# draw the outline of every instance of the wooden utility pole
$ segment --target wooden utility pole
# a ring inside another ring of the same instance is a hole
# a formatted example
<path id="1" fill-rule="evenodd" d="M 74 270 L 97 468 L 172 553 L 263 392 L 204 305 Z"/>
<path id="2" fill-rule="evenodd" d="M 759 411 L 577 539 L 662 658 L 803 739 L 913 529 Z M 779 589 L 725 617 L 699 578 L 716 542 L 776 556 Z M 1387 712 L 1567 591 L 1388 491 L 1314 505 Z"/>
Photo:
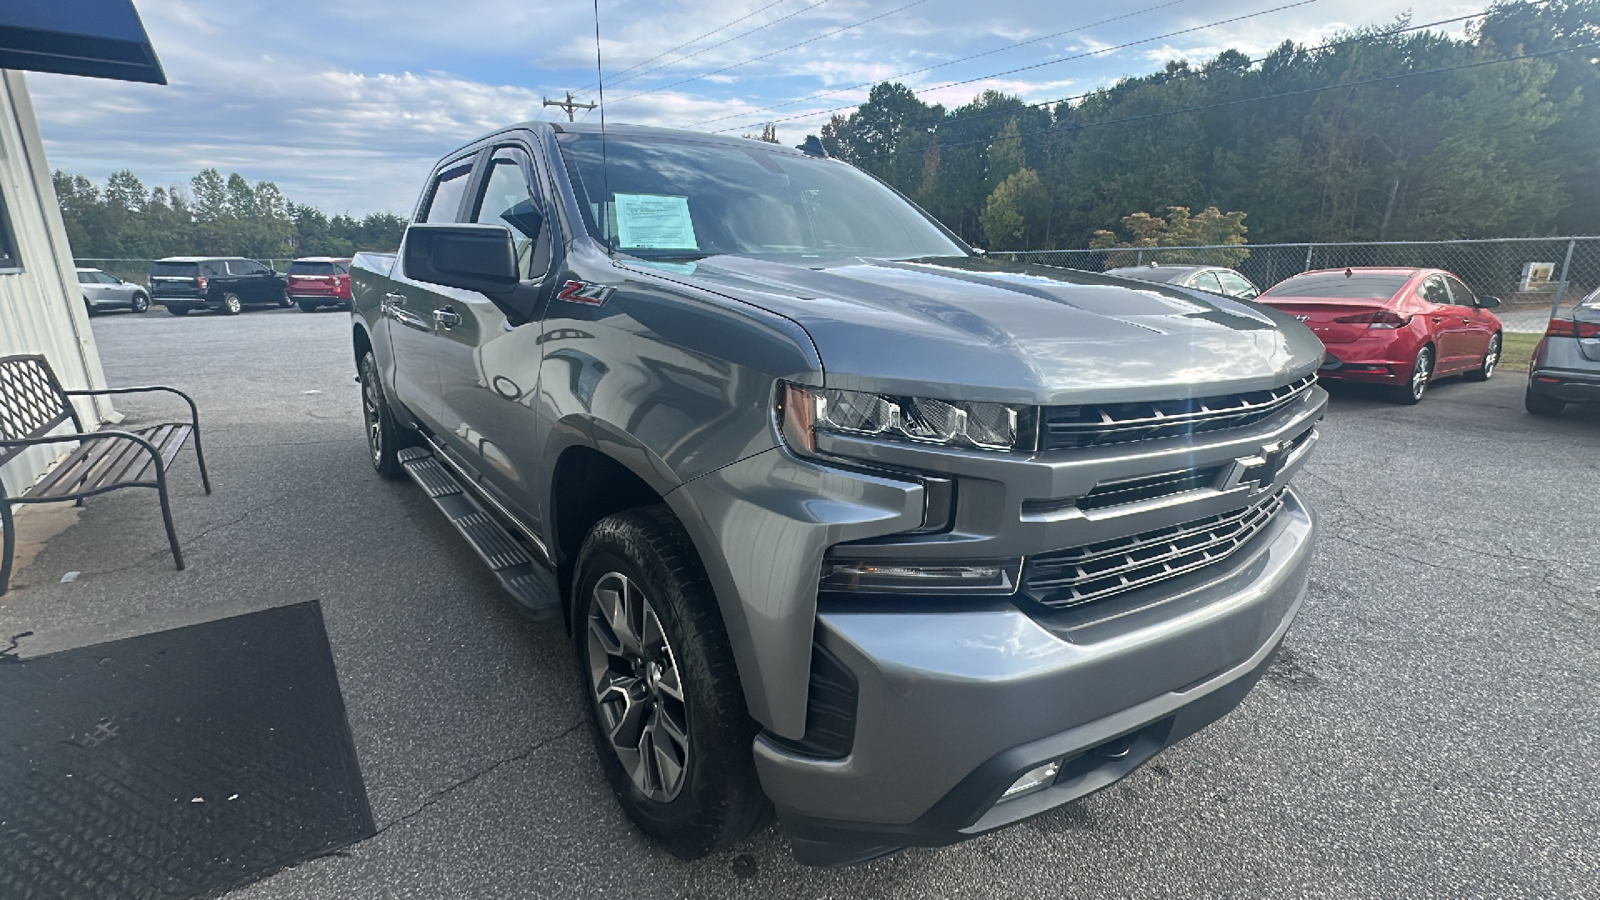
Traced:
<path id="1" fill-rule="evenodd" d="M 553 106 L 564 110 L 567 114 L 570 122 L 574 121 L 574 111 L 578 109 L 593 110 L 597 104 L 589 103 L 578 103 L 574 101 L 570 91 L 566 91 L 565 101 L 543 99 L 543 106 L 548 107 Z"/>

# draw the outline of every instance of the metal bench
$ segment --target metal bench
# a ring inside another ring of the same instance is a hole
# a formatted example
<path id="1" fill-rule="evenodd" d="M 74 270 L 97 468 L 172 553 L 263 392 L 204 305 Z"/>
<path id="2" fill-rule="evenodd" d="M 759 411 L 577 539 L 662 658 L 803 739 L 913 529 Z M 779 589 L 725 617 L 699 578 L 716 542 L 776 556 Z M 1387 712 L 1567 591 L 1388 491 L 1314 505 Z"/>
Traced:
<path id="1" fill-rule="evenodd" d="M 38 355 L 0 356 L 0 467 L 34 446 L 78 442 L 78 446 L 41 480 L 18 497 L 8 497 L 0 484 L 0 526 L 3 530 L 3 554 L 0 558 L 0 596 L 7 592 L 16 540 L 11 505 L 73 501 L 81 507 L 85 498 L 125 487 L 146 487 L 158 490 L 164 523 L 177 570 L 185 569 L 171 514 L 165 473 L 186 441 L 192 434 L 202 482 L 207 494 L 212 493 L 201 443 L 196 405 L 188 395 L 171 387 L 155 386 L 73 391 L 64 389 L 44 356 Z M 191 414 L 189 423 L 166 423 L 132 431 L 106 430 L 87 432 L 69 397 L 168 391 L 187 402 Z M 49 434 L 59 426 L 70 421 L 74 427 L 73 433 Z"/>

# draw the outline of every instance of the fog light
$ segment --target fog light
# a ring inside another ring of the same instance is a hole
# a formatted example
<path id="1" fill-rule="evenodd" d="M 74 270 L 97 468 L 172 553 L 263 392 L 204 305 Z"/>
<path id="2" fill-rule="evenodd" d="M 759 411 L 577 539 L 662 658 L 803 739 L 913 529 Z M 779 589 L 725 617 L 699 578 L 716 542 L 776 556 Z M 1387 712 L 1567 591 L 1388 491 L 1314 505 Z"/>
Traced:
<path id="1" fill-rule="evenodd" d="M 1030 770 L 1017 779 L 1002 795 L 1001 800 L 1006 800 L 1041 789 L 1050 785 L 1054 780 L 1061 767 L 1060 761 L 1053 761 Z"/>

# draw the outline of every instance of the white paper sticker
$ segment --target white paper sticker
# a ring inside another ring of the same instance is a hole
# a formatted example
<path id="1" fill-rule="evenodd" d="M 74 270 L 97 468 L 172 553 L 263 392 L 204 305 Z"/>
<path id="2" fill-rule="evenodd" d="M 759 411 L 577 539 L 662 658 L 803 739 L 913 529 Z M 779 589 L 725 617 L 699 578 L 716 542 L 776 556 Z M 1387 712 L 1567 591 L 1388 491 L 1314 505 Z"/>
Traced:
<path id="1" fill-rule="evenodd" d="M 620 247 L 636 249 L 675 249 L 698 250 L 686 196 L 618 193 L 614 195 Z"/>

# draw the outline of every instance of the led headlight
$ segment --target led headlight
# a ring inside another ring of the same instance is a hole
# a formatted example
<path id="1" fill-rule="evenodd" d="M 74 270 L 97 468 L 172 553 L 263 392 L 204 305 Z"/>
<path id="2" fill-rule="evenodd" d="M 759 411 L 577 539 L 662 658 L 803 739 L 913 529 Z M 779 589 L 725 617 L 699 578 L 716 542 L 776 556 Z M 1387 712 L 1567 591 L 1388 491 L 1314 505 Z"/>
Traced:
<path id="1" fill-rule="evenodd" d="M 798 452 L 815 454 L 817 432 L 986 450 L 1007 451 L 1032 449 L 1031 408 L 984 402 L 948 401 L 783 384 L 778 394 L 778 417 L 785 440 Z"/>

